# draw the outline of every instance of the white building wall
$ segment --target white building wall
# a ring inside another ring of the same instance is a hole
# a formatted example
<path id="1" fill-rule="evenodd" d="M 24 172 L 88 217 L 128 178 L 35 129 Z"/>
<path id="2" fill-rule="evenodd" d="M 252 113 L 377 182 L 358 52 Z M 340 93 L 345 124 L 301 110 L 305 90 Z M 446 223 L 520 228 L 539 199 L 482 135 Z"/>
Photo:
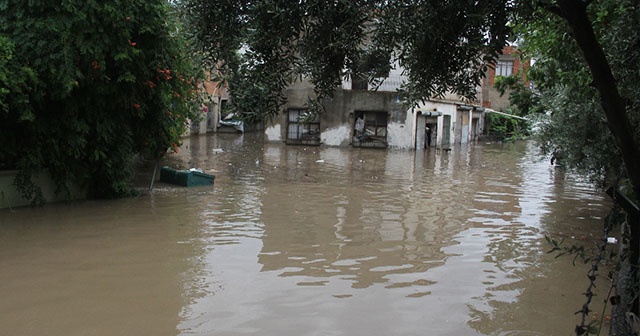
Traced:
<path id="1" fill-rule="evenodd" d="M 402 71 L 397 64 L 377 90 L 361 91 L 351 91 L 352 81 L 348 79 L 342 81 L 342 90 L 338 90 L 332 104 L 327 108 L 331 112 L 321 120 L 321 130 L 320 143 L 329 146 L 347 146 L 353 144 L 353 113 L 359 111 L 374 111 L 382 109 L 387 110 L 390 116 L 387 128 L 387 143 L 388 147 L 409 149 L 424 148 L 426 141 L 425 123 L 427 119 L 426 115 L 421 116 L 420 111 L 436 111 L 443 114 L 437 118 L 437 127 L 431 130 L 431 146 L 442 147 L 448 147 L 456 143 L 465 143 L 473 141 L 483 126 L 482 120 L 473 125 L 473 117 L 478 118 L 478 113 L 474 113 L 472 109 L 459 109 L 459 105 L 464 105 L 460 96 L 453 94 L 448 94 L 441 100 L 428 101 L 405 112 L 400 110 L 401 102 L 397 101 L 389 102 L 388 95 L 395 93 L 406 80 L 406 76 L 402 75 Z M 293 87 L 290 91 L 291 105 L 295 107 L 303 107 L 306 101 L 306 97 L 312 92 L 310 83 L 300 83 L 298 90 Z M 268 141 L 282 141 L 286 137 L 283 127 L 271 127 L 266 130 Z M 445 131 L 444 118 L 449 117 L 450 123 Z M 448 133 L 449 142 L 443 145 L 443 140 Z M 386 100 L 379 100 L 379 94 L 387 96 Z M 436 117 L 433 116 L 428 118 L 430 125 Z M 307 91 L 299 88 L 307 88 Z M 461 113 L 467 113 L 464 117 Z"/>
<path id="2" fill-rule="evenodd" d="M 387 126 L 387 140 L 389 147 L 396 148 L 404 148 L 402 149 L 414 148 L 413 133 L 414 133 L 410 126 L 404 123 L 389 123 Z"/>
<path id="3" fill-rule="evenodd" d="M 443 142 L 443 138 L 446 133 L 444 127 L 444 116 L 449 116 L 451 119 L 451 123 L 449 129 L 447 130 L 449 134 L 449 144 L 454 143 L 455 139 L 455 134 L 454 132 L 456 128 L 457 107 L 456 103 L 428 101 L 423 104 L 419 105 L 415 110 L 422 111 L 427 111 L 440 112 L 443 114 L 437 118 L 438 122 L 437 121 L 436 137 L 431 141 L 435 141 L 436 147 L 442 147 Z"/>
<path id="4" fill-rule="evenodd" d="M 351 130 L 348 125 L 342 125 L 337 127 L 326 129 L 321 133 L 321 143 L 330 146 L 344 146 L 350 144 Z"/>
<path id="5" fill-rule="evenodd" d="M 265 134 L 267 138 L 267 141 L 273 142 L 276 141 L 282 141 L 281 125 L 279 124 L 275 124 L 265 129 Z"/>

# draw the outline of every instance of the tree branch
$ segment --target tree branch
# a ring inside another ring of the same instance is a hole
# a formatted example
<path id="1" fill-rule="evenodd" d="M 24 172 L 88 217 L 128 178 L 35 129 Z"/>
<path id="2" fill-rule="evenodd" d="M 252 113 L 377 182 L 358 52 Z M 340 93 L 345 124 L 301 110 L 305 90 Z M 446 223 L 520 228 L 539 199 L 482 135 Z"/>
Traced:
<path id="1" fill-rule="evenodd" d="M 634 132 L 631 126 L 631 122 L 627 114 L 625 101 L 620 95 L 617 83 L 602 47 L 598 41 L 587 13 L 587 5 L 591 0 L 558 0 L 557 4 L 562 17 L 566 20 L 572 31 L 572 35 L 581 51 L 593 77 L 593 83 L 599 94 L 601 102 L 607 121 L 607 125 L 611 132 L 621 153 L 629 179 L 634 187 L 635 194 L 640 196 L 640 150 L 634 136 Z"/>
<path id="2" fill-rule="evenodd" d="M 551 3 L 544 1 L 538 1 L 538 6 L 543 9 L 547 11 L 560 17 L 564 18 L 561 11 L 559 7 Z"/>

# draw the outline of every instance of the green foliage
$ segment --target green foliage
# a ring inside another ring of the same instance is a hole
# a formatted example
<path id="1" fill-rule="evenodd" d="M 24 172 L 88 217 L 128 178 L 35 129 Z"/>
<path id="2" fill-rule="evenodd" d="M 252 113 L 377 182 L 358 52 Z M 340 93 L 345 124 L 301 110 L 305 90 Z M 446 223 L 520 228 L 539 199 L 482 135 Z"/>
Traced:
<path id="1" fill-rule="evenodd" d="M 452 91 L 470 99 L 474 99 L 488 64 L 493 63 L 511 35 L 509 22 L 517 8 L 512 1 L 380 1 L 378 5 L 380 14 L 373 39 L 377 47 L 393 52 L 401 66 L 406 69 L 409 80 L 406 90 L 409 101 L 417 101 L 425 98 L 442 96 Z"/>
<path id="2" fill-rule="evenodd" d="M 223 79 L 228 81 L 236 111 L 244 114 L 247 119 L 269 119 L 278 113 L 285 102 L 284 91 L 294 80 L 309 80 L 315 87 L 314 103 L 308 107 L 315 112 L 323 111 L 322 102 L 333 95 L 334 91 L 345 77 L 366 79 L 375 86 L 382 76 L 388 75 L 392 64 L 399 64 L 405 69 L 411 81 L 403 91 L 411 102 L 452 92 L 461 94 L 469 98 L 474 97 L 486 69 L 486 61 L 493 62 L 509 37 L 511 29 L 508 23 L 516 8 L 511 1 L 491 0 L 478 2 L 349 0 L 327 1 L 320 0 L 302 1 L 275 0 L 259 1 L 222 0 L 214 2 L 206 0 L 186 0 L 181 2 L 185 9 L 194 42 L 206 56 L 209 68 Z"/>
<path id="3" fill-rule="evenodd" d="M 589 177 L 594 181 L 602 185 L 622 174 L 622 164 L 621 154 L 608 127 L 598 94 L 593 85 L 593 79 L 586 65 L 581 51 L 573 40 L 569 29 L 563 20 L 545 11 L 536 12 L 536 18 L 516 27 L 523 38 L 522 49 L 537 60 L 529 73 L 541 97 L 540 103 L 547 115 L 541 119 L 538 136 L 543 152 L 550 153 L 558 149 L 563 150 L 566 165 Z M 605 51 L 618 82 L 617 87 L 627 103 L 627 112 L 633 128 L 636 132 L 635 138 L 640 141 L 640 113 L 638 107 L 640 103 L 640 53 L 634 46 L 640 46 L 640 34 L 637 28 L 640 24 L 640 15 L 633 1 L 616 1 L 608 0 L 593 2 L 589 9 L 600 44 L 606 46 Z"/>
<path id="4" fill-rule="evenodd" d="M 367 5 L 366 1 L 309 1 L 301 3 L 277 0 L 255 2 L 230 0 L 212 2 L 204 0 L 189 0 L 182 2 L 193 36 L 193 42 L 198 44 L 207 58 L 207 64 L 213 73 L 217 74 L 219 79 L 228 83 L 233 99 L 231 109 L 246 120 L 253 121 L 268 120 L 278 113 L 286 100 L 284 93 L 287 86 L 295 80 L 304 77 L 313 83 L 319 101 L 332 95 L 334 90 L 341 82 L 346 62 L 353 68 L 365 61 L 358 59 L 361 49 L 359 45 L 364 33 L 363 24 L 368 15 L 363 6 Z"/>
<path id="5" fill-rule="evenodd" d="M 533 117 L 544 112 L 540 103 L 540 96 L 525 83 L 525 80 L 521 74 L 515 74 L 507 77 L 501 76 L 496 76 L 494 85 L 501 95 L 505 95 L 508 90 L 510 104 L 516 111 L 515 115 L 526 117 Z"/>
<path id="6" fill-rule="evenodd" d="M 522 139 L 528 135 L 527 131 L 528 123 L 524 120 L 496 114 L 492 113 L 488 113 L 485 117 L 485 121 L 489 136 L 499 141 L 512 141 Z"/>
<path id="7" fill-rule="evenodd" d="M 525 117 L 536 120 L 538 115 L 542 113 L 542 108 L 539 95 L 525 84 L 525 80 L 522 74 L 515 74 L 507 77 L 501 76 L 496 76 L 494 87 L 503 95 L 509 92 L 509 98 L 511 105 L 507 113 L 516 116 Z M 511 141 L 525 138 L 530 135 L 531 122 L 521 119 L 509 117 L 492 113 L 488 113 L 485 117 L 485 121 L 488 135 L 495 138 L 500 141 Z"/>
<path id="8" fill-rule="evenodd" d="M 46 168 L 54 178 L 60 191 L 67 191 L 71 182 L 85 186 L 92 197 L 115 197 L 129 194 L 134 155 L 139 154 L 154 158 L 161 155 L 184 134 L 187 118 L 197 118 L 197 109 L 192 100 L 197 94 L 196 74 L 184 40 L 180 34 L 175 10 L 168 1 L 70 0 L 57 3 L 41 0 L 23 2 L 3 0 L 0 4 L 0 34 L 7 39 L 0 39 L 1 51 L 8 56 L 0 65 L 2 88 L 2 108 L 0 116 L 0 140 L 3 144 L 0 154 L 0 168 L 19 169 L 23 177 L 15 181 L 22 190 L 33 190 L 30 176 Z M 37 202 L 30 191 L 24 194 Z"/>
<path id="9" fill-rule="evenodd" d="M 16 120 L 23 121 L 33 120 L 34 116 L 27 107 L 30 93 L 37 84 L 37 80 L 35 74 L 31 68 L 19 64 L 14 57 L 15 51 L 15 47 L 11 40 L 0 34 L 0 116 L 8 115 L 12 110 L 20 112 L 15 115 Z M 5 152 L 0 151 L 0 169 L 3 169 L 7 163 L 4 156 L 15 150 L 15 143 L 5 143 L 4 144 L 9 146 Z"/>

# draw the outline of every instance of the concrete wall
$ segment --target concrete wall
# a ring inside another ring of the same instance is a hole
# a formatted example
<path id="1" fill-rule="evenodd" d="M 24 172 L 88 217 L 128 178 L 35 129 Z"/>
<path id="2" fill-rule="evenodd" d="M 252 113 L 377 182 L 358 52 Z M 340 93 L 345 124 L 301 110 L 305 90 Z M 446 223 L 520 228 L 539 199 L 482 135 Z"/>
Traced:
<path id="1" fill-rule="evenodd" d="M 483 114 L 478 110 L 479 100 L 474 105 L 461 103 L 461 97 L 449 94 L 448 99 L 428 101 L 415 108 L 408 108 L 403 105 L 397 92 L 385 91 L 349 90 L 350 82 L 344 81 L 342 88 L 336 90 L 333 98 L 325 103 L 326 113 L 320 116 L 320 143 L 329 146 L 347 146 L 354 145 L 354 130 L 356 114 L 360 111 L 383 112 L 388 114 L 386 147 L 413 149 L 426 147 L 426 124 L 431 125 L 431 147 L 447 147 L 456 143 L 468 143 L 476 140 L 483 127 Z M 302 81 L 290 86 L 286 93 L 288 101 L 281 114 L 266 126 L 265 134 L 268 142 L 285 142 L 287 135 L 287 109 L 306 109 L 309 97 L 314 97 L 312 86 L 308 81 Z M 427 116 L 420 111 L 438 111 L 441 116 Z"/>
<path id="2" fill-rule="evenodd" d="M 321 143 L 330 146 L 347 146 L 352 144 L 353 130 L 355 119 L 355 113 L 359 111 L 367 111 L 384 112 L 388 113 L 387 136 L 388 147 L 413 148 L 412 129 L 413 119 L 407 117 L 407 111 L 402 105 L 397 94 L 392 92 L 357 91 L 337 89 L 333 98 L 325 103 L 326 112 L 320 116 Z M 287 122 L 287 109 L 291 108 L 298 109 L 307 107 L 308 98 L 313 96 L 313 91 L 310 84 L 303 82 L 290 87 L 287 91 L 288 102 L 282 113 L 266 126 L 265 133 L 268 141 L 279 142 L 286 140 Z M 407 122 L 412 124 L 407 128 Z"/>
<path id="3" fill-rule="evenodd" d="M 224 104 L 230 101 L 230 96 L 226 85 L 222 85 L 218 82 L 212 81 L 210 77 L 202 84 L 208 104 L 202 107 L 203 109 L 203 119 L 196 123 L 190 122 L 186 136 L 198 134 L 205 134 L 211 132 L 217 132 L 220 130 L 218 124 L 221 117 L 222 108 Z M 222 131 L 235 132 L 234 127 L 223 128 Z"/>
<path id="4" fill-rule="evenodd" d="M 437 117 L 437 125 L 436 129 L 432 131 L 432 146 L 441 147 L 447 147 L 454 143 L 457 116 L 457 105 L 452 103 L 432 101 L 428 101 L 419 105 L 415 110 L 418 118 L 421 112 L 432 112 L 433 114 L 440 113 L 441 115 Z M 450 122 L 449 127 L 445 129 L 445 117 L 450 117 Z M 426 117 L 421 117 L 420 122 L 421 126 L 426 124 Z M 424 137 L 424 131 L 420 131 L 419 137 Z M 447 136 L 449 140 L 446 140 Z"/>
<path id="5" fill-rule="evenodd" d="M 30 205 L 30 202 L 22 197 L 13 184 L 14 179 L 17 173 L 14 169 L 9 171 L 0 171 L 0 209 L 5 208 L 10 208 Z M 48 173 L 42 173 L 33 177 L 34 183 L 40 186 L 44 195 L 46 202 L 55 202 L 66 201 L 65 195 L 56 195 L 55 191 L 56 189 L 55 185 Z M 86 192 L 79 190 L 72 190 L 72 199 L 82 199 L 86 197 Z"/>
<path id="6" fill-rule="evenodd" d="M 425 140 L 425 133 L 424 129 L 427 122 L 437 122 L 437 127 L 432 132 L 432 141 L 431 146 L 442 147 L 446 148 L 453 144 L 464 144 L 476 141 L 482 132 L 484 125 L 484 116 L 482 110 L 476 106 L 462 104 L 458 102 L 436 101 L 428 101 L 415 108 L 416 114 L 416 148 L 424 148 Z M 439 115 L 437 117 L 425 116 L 425 114 L 434 114 Z M 451 121 L 447 127 L 446 117 Z"/>

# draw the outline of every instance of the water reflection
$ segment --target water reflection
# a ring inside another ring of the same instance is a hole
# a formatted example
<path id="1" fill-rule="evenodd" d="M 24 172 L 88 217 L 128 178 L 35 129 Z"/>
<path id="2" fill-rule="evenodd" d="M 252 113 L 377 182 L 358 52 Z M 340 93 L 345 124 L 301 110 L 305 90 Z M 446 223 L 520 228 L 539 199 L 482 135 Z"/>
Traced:
<path id="1" fill-rule="evenodd" d="M 62 298 L 50 293 L 47 302 L 25 300 L 24 316 L 44 315 L 87 294 L 79 283 L 97 278 L 103 286 L 91 287 L 104 321 L 123 328 L 109 328 L 85 318 L 82 305 L 70 307 L 68 316 L 61 316 L 51 336 L 73 327 L 77 330 L 120 331 L 143 330 L 157 314 L 153 335 L 538 335 L 569 334 L 573 329 L 575 312 L 582 303 L 581 295 L 588 282 L 581 267 L 573 269 L 570 261 L 545 254 L 544 233 L 589 242 L 590 236 L 598 234 L 607 202 L 587 184 L 550 167 L 536 155 L 532 144 L 483 144 L 453 148 L 452 152 L 387 150 L 287 146 L 264 143 L 261 136 L 222 134 L 187 139 L 180 153 L 170 156 L 163 164 L 184 168 L 197 167 L 216 175 L 215 187 L 178 188 L 158 182 L 153 192 L 138 199 L 50 206 L 42 210 L 19 210 L 3 217 L 0 249 L 0 295 L 15 293 L 0 305 L 0 313 L 11 311 L 33 288 L 53 286 L 48 279 L 33 272 L 40 268 L 53 275 L 55 292 L 69 292 Z M 44 331 L 49 324 L 13 313 L 0 318 L 1 325 L 10 325 L 9 331 L 23 331 L 18 324 L 31 322 L 34 331 Z M 66 249 L 64 255 L 45 257 L 40 246 L 52 236 Z M 126 313 L 109 315 L 107 311 L 125 302 L 124 295 L 136 302 Z M 89 264 L 85 278 L 59 268 L 66 262 L 77 268 Z M 19 278 L 37 279 L 32 286 L 19 285 Z M 29 224 L 29 216 L 41 212 L 35 228 Z"/>
<path id="2" fill-rule="evenodd" d="M 589 225 L 598 225 L 605 201 L 583 184 L 567 181 L 535 155 L 531 145 L 489 145 L 457 148 L 450 152 L 420 152 L 286 146 L 263 144 L 258 152 L 245 152 L 238 161 L 230 160 L 237 180 L 254 182 L 243 186 L 243 192 L 260 198 L 259 218 L 252 218 L 253 239 L 246 239 L 228 250 L 213 252 L 208 256 L 209 267 L 225 269 L 226 273 L 213 273 L 208 276 L 225 285 L 224 289 L 202 299 L 192 309 L 196 314 L 186 317 L 181 326 L 185 334 L 240 333 L 321 335 L 382 334 L 414 335 L 428 331 L 439 335 L 508 332 L 552 333 L 572 329 L 573 322 L 568 321 L 580 299 L 581 288 L 563 288 L 560 297 L 572 292 L 572 301 L 562 306 L 563 321 L 549 325 L 533 318 L 543 303 L 523 309 L 519 316 L 508 310 L 527 294 L 527 289 L 540 278 L 552 277 L 558 262 L 546 256 L 541 241 L 544 231 L 558 232 L 558 217 L 575 215 L 571 208 L 554 207 L 559 203 L 570 202 L 593 216 L 581 218 Z M 506 320 L 519 320 L 518 329 L 511 329 Z M 557 297 L 548 296 L 547 306 L 556 305 Z M 242 214 L 255 213 L 256 208 L 247 207 Z M 208 221 L 214 227 L 219 226 L 220 218 Z M 229 234 L 237 239 L 239 232 L 232 228 Z"/>

